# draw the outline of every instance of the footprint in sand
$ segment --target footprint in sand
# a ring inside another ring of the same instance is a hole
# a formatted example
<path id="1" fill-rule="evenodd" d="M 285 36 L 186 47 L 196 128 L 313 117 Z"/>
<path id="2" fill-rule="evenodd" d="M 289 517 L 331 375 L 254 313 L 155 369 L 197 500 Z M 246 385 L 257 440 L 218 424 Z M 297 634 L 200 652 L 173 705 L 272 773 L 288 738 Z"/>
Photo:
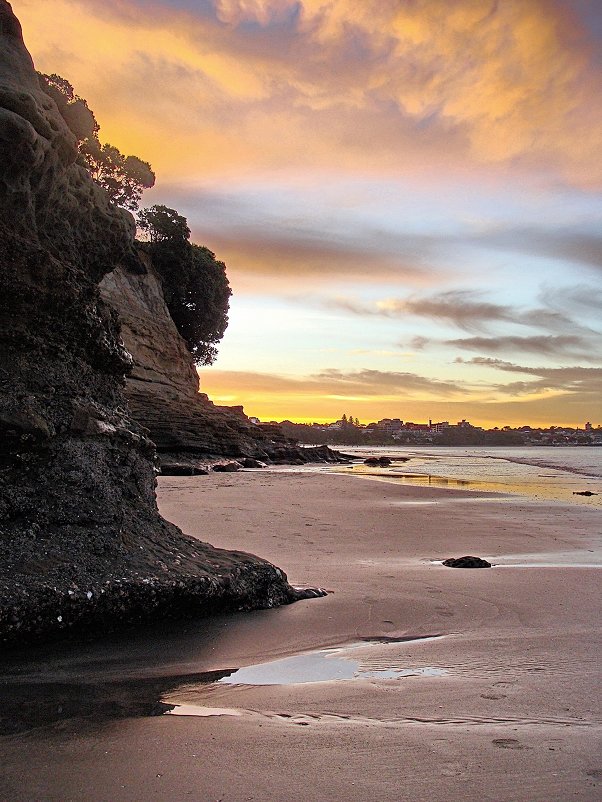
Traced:
<path id="1" fill-rule="evenodd" d="M 492 743 L 496 746 L 500 748 L 515 749 L 529 749 L 532 747 L 527 747 L 521 744 L 517 739 L 511 738 L 501 738 L 497 739 L 493 739 Z"/>

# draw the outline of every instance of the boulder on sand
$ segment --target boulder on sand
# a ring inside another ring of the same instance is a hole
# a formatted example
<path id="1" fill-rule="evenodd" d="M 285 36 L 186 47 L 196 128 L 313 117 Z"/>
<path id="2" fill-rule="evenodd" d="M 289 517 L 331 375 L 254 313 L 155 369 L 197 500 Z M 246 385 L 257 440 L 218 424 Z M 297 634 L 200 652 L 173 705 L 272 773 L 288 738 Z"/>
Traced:
<path id="1" fill-rule="evenodd" d="M 448 567 L 463 568 L 492 568 L 491 563 L 479 557 L 467 555 L 459 558 L 449 558 L 443 561 L 443 565 Z"/>

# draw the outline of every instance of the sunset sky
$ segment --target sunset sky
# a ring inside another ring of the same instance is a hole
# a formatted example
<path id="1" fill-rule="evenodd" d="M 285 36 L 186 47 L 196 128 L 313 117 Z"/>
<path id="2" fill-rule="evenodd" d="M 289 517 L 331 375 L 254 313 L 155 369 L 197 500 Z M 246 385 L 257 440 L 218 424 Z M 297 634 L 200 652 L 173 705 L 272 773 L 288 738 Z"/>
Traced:
<path id="1" fill-rule="evenodd" d="M 335 420 L 345 413 L 366 422 L 387 416 L 415 421 L 468 419 L 482 425 L 602 424 L 602 4 L 597 0 L 54 0 L 12 0 L 37 69 L 68 78 L 93 109 L 100 124 L 100 139 L 151 162 L 157 176 L 156 187 L 144 195 L 143 205 L 166 204 L 187 217 L 196 242 L 209 246 L 227 265 L 233 293 L 229 326 L 214 366 L 201 369 L 201 387 L 217 403 L 238 404 L 262 419 Z"/>

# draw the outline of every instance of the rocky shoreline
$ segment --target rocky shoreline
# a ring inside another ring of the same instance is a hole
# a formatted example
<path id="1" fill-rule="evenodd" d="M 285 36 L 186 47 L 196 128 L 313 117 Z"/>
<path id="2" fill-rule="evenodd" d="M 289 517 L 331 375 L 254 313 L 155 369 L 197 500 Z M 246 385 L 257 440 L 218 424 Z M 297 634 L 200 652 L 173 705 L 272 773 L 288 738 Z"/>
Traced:
<path id="1" fill-rule="evenodd" d="M 188 571 L 179 567 L 161 572 L 125 570 L 93 576 L 75 570 L 71 582 L 42 582 L 30 576 L 0 578 L 0 641 L 7 646 L 23 647 L 33 643 L 72 637 L 96 637 L 126 627 L 160 620 L 198 618 L 218 613 L 273 608 L 303 599 L 323 596 L 327 593 L 319 588 L 296 588 L 289 585 L 285 574 L 277 567 L 252 555 L 214 549 L 207 544 L 200 543 L 192 556 L 195 564 Z"/>
<path id="2" fill-rule="evenodd" d="M 78 159 L 77 140 L 53 100 L 42 89 L 9 2 L 0 0 L 0 279 L 3 287 L 0 309 L 0 641 L 20 646 L 69 634 L 101 634 L 122 625 L 168 617 L 277 606 L 321 592 L 291 588 L 284 573 L 263 559 L 240 552 L 225 552 L 187 536 L 159 515 L 156 499 L 156 450 L 147 428 L 133 414 L 125 388 L 126 375 L 133 371 L 133 360 L 122 340 L 118 314 L 101 296 L 99 286 L 104 277 L 126 264 L 130 275 L 145 275 L 145 268 L 135 247 L 133 216 L 112 204 Z M 208 449 L 203 453 L 252 455 L 238 446 Z M 186 426 L 170 442 L 186 447 Z M 206 435 L 204 444 L 219 443 L 219 428 Z M 182 385 L 182 397 L 191 397 L 191 374 Z M 242 430 L 252 426 L 241 417 Z M 139 376 L 142 387 L 149 376 Z M 174 399 L 169 386 L 166 398 Z"/>
<path id="3" fill-rule="evenodd" d="M 357 458 L 331 449 L 327 446 L 317 446 L 307 447 L 291 446 L 289 451 L 282 452 L 279 458 L 263 462 L 253 457 L 244 456 L 228 460 L 216 455 L 209 455 L 201 457 L 183 453 L 176 454 L 170 453 L 161 455 L 159 462 L 159 473 L 164 476 L 197 475 L 206 475 L 213 471 L 218 472 L 236 472 L 243 469 L 258 469 L 268 467 L 269 464 L 284 465 L 335 464 L 347 464 Z"/>

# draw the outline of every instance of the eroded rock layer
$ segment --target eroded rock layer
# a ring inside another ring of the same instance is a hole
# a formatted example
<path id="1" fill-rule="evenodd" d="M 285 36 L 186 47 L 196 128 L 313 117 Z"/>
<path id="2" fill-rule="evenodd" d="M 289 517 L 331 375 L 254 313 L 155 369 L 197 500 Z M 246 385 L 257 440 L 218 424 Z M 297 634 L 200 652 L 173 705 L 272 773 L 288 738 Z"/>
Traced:
<path id="1" fill-rule="evenodd" d="M 133 246 L 133 220 L 129 214 L 112 206 L 78 161 L 76 142 L 52 100 L 41 90 L 17 20 L 8 1 L 0 1 L 0 419 L 0 640 L 21 642 L 51 636 L 67 628 L 108 629 L 113 623 L 190 612 L 272 606 L 298 597 L 277 568 L 254 556 L 218 550 L 186 536 L 159 516 L 155 502 L 154 445 L 130 415 L 123 392 L 125 373 L 131 369 L 131 358 L 121 344 L 116 313 L 99 297 L 98 282 L 119 263 L 143 271 Z"/>
<path id="2" fill-rule="evenodd" d="M 100 286 L 103 299 L 118 313 L 123 341 L 133 360 L 133 368 L 127 379 L 125 391 L 133 417 L 149 431 L 149 436 L 156 445 L 160 462 L 165 472 L 172 472 L 174 467 L 197 466 L 217 458 L 243 459 L 247 457 L 269 462 L 291 463 L 337 461 L 339 456 L 328 448 L 300 449 L 276 426 L 254 425 L 245 414 L 242 407 L 224 407 L 213 404 L 205 394 L 199 393 L 199 381 L 192 356 L 178 332 L 165 303 L 160 280 L 147 256 L 139 250 L 140 264 L 124 263 L 103 278 Z"/>

